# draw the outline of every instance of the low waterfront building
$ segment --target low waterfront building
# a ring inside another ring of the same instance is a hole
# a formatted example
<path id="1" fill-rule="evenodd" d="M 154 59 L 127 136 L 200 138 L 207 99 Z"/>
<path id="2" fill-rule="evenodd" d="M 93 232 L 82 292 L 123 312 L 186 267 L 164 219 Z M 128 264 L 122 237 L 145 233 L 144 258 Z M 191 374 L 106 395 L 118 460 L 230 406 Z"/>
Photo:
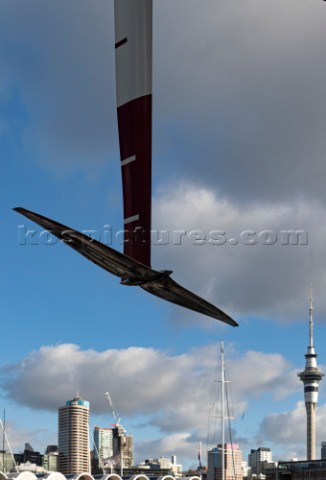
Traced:
<path id="1" fill-rule="evenodd" d="M 25 463 L 21 463 L 15 467 L 18 472 L 30 472 L 38 475 L 39 474 L 44 474 L 48 472 L 41 466 L 40 466 L 35 463 L 32 463 L 28 461 Z"/>
<path id="2" fill-rule="evenodd" d="M 170 459 L 162 457 L 157 458 L 153 459 L 148 459 L 144 461 L 141 465 L 150 471 L 149 473 L 152 474 L 153 471 L 165 471 L 168 475 L 173 474 L 176 478 L 182 476 L 182 465 L 177 463 L 177 458 L 175 454 Z"/>
<path id="3" fill-rule="evenodd" d="M 321 443 L 321 459 L 326 459 L 326 442 L 324 441 L 322 442 Z"/>
<path id="4" fill-rule="evenodd" d="M 309 461 L 281 461 L 277 463 L 279 464 L 273 466 L 271 465 L 265 469 L 266 473 L 266 480 L 326 480 L 326 460 L 311 460 Z"/>

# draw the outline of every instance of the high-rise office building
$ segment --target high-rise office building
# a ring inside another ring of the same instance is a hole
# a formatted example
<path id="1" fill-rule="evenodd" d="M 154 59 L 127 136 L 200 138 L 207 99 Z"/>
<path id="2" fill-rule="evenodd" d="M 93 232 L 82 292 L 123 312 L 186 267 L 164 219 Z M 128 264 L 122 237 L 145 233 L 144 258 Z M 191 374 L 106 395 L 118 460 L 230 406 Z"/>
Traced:
<path id="1" fill-rule="evenodd" d="M 224 465 L 225 471 L 224 480 L 242 480 L 242 452 L 240 449 L 238 444 L 231 444 L 227 443 L 229 444 L 224 444 Z M 207 480 L 222 480 L 222 444 L 219 444 L 214 448 L 210 451 L 208 451 L 208 463 Z"/>
<path id="2" fill-rule="evenodd" d="M 101 428 L 95 425 L 94 432 L 94 447 L 93 458 L 95 462 L 96 466 L 99 470 L 103 469 L 106 463 L 107 459 L 113 456 L 113 435 L 112 428 Z"/>
<path id="3" fill-rule="evenodd" d="M 89 436 L 89 402 L 84 400 L 77 395 L 73 400 L 67 401 L 65 406 L 59 408 L 58 449 L 59 453 L 58 458 L 58 471 L 65 474 L 90 473 L 90 459 Z"/>
<path id="4" fill-rule="evenodd" d="M 128 468 L 132 467 L 134 462 L 133 449 L 133 435 L 126 435 L 126 431 L 122 426 L 117 424 L 112 430 L 113 434 L 113 455 L 120 455 L 121 460 L 123 468 Z"/>
<path id="5" fill-rule="evenodd" d="M 264 473 L 264 466 L 268 463 L 272 463 L 272 453 L 270 449 L 271 448 L 261 447 L 256 450 L 252 449 L 251 450 L 248 456 L 248 465 L 251 469 L 251 473 L 255 475 L 265 474 Z"/>
<path id="6" fill-rule="evenodd" d="M 316 460 L 316 431 L 315 427 L 316 423 L 316 409 L 318 401 L 318 385 L 324 375 L 317 367 L 317 355 L 314 348 L 313 341 L 313 306 L 312 291 L 310 287 L 309 312 L 309 344 L 307 354 L 305 355 L 306 361 L 305 370 L 297 375 L 304 384 L 304 392 L 307 420 L 307 436 L 306 440 L 307 444 L 307 460 Z"/>

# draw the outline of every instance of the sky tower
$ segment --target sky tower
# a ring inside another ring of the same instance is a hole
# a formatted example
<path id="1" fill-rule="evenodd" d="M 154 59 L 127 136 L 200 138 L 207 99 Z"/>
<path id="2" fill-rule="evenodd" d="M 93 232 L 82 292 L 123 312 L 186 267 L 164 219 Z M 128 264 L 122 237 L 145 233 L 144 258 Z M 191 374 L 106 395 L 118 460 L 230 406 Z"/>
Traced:
<path id="1" fill-rule="evenodd" d="M 312 288 L 310 285 L 309 294 L 309 344 L 306 356 L 306 363 L 305 370 L 297 375 L 304 384 L 304 393 L 307 416 L 307 460 L 315 460 L 316 456 L 316 431 L 315 427 L 316 421 L 315 417 L 318 398 L 318 385 L 324 374 L 317 368 L 317 355 L 314 348 L 313 341 L 313 307 Z"/>

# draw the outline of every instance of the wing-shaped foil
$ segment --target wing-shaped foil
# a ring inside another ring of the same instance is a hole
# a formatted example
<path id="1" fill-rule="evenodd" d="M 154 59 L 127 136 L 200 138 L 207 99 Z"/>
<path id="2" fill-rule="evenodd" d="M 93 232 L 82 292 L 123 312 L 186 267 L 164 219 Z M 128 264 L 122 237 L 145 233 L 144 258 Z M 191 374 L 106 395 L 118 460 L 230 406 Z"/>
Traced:
<path id="1" fill-rule="evenodd" d="M 143 289 L 156 296 L 175 304 L 200 313 L 213 318 L 219 320 L 232 326 L 238 326 L 238 324 L 230 317 L 217 307 L 178 284 L 171 277 L 167 277 L 154 282 L 149 282 L 139 286 Z"/>
<path id="2" fill-rule="evenodd" d="M 153 273 L 153 270 L 102 243 L 97 241 L 82 233 L 34 212 L 19 207 L 14 210 L 28 218 L 47 230 L 82 255 L 107 271 L 123 279 L 128 279 L 131 277 L 141 277 Z"/>
<path id="3" fill-rule="evenodd" d="M 182 287 L 168 276 L 173 272 L 167 271 L 159 272 L 151 269 L 145 265 L 91 238 L 84 234 L 36 213 L 22 208 L 13 209 L 52 233 L 58 238 L 82 255 L 107 271 L 121 278 L 121 283 L 125 285 L 137 285 L 152 294 L 172 303 L 182 306 L 226 323 L 233 326 L 237 326 L 237 323 L 225 313 L 216 307 L 195 294 Z"/>
<path id="4" fill-rule="evenodd" d="M 123 189 L 124 215 L 124 254 L 150 267 L 151 194 L 152 118 L 152 0 L 115 0 L 114 4 L 115 14 L 116 85 L 117 99 L 117 110 Z"/>

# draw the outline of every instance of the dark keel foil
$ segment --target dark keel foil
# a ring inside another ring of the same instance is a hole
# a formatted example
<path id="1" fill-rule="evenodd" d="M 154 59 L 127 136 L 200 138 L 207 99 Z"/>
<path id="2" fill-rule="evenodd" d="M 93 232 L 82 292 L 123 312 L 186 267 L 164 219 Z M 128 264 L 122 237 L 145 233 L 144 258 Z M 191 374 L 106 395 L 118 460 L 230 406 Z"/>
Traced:
<path id="1" fill-rule="evenodd" d="M 221 310 L 195 294 L 176 283 L 170 276 L 171 271 L 156 271 L 137 261 L 91 238 L 84 234 L 36 213 L 30 211 L 19 207 L 14 210 L 43 227 L 76 251 L 97 265 L 109 272 L 121 278 L 121 283 L 125 285 L 136 285 L 156 296 L 170 302 L 197 312 L 221 321 L 232 326 L 239 326 L 236 322 Z"/>

